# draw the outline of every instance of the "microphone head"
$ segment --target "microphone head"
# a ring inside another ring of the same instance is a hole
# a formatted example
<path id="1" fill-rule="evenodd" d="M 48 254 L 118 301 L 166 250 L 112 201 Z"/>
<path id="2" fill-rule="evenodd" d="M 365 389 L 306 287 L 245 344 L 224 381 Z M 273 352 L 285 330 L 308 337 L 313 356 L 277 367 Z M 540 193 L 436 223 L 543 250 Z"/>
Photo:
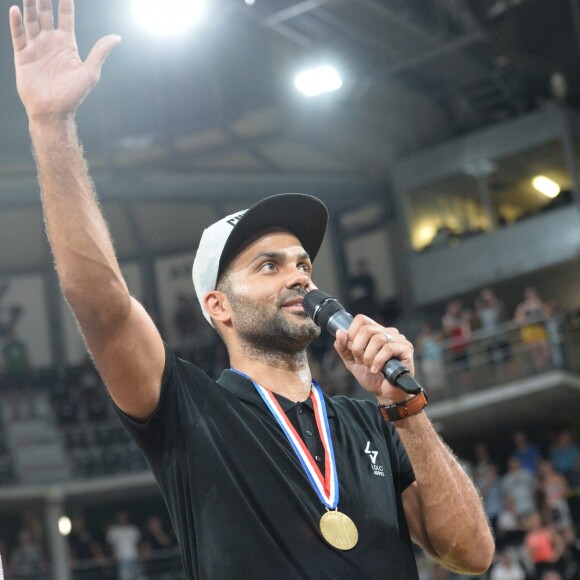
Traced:
<path id="1" fill-rule="evenodd" d="M 314 322 L 324 330 L 328 330 L 327 325 L 330 318 L 339 311 L 344 310 L 343 305 L 331 296 L 320 290 L 314 289 L 306 294 L 303 301 L 303 307 L 306 313 L 311 317 Z"/>

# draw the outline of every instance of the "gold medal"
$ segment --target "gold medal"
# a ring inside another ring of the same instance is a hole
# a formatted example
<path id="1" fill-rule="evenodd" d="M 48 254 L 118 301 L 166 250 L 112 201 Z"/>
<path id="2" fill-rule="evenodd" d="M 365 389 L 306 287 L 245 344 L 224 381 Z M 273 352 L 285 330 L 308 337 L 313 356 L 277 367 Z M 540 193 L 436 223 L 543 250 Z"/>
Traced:
<path id="1" fill-rule="evenodd" d="M 320 524 L 320 530 L 325 540 L 332 546 L 341 550 L 349 550 L 355 547 L 358 541 L 358 531 L 355 524 L 349 517 L 342 513 L 335 510 L 333 511 L 328 511 L 321 517 Z"/>

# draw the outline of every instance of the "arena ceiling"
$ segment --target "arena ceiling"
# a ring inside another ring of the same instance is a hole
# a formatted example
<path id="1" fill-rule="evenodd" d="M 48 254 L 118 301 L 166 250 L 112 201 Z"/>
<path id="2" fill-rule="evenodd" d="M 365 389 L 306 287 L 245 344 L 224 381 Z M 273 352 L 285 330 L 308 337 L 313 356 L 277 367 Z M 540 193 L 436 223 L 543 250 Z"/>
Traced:
<path id="1" fill-rule="evenodd" d="M 207 20 L 184 37 L 163 40 L 147 36 L 135 24 L 127 0 L 77 0 L 78 42 L 83 56 L 99 36 L 115 31 L 124 38 L 106 64 L 100 84 L 80 111 L 77 123 L 121 258 L 195 247 L 203 225 L 272 192 L 301 191 L 319 195 L 339 211 L 375 201 L 390 206 L 389 169 L 397 158 L 444 140 L 539 108 L 554 96 L 551 81 L 558 72 L 567 82 L 565 100 L 574 105 L 580 93 L 579 4 L 578 0 L 258 0 L 251 6 L 240 0 L 213 0 Z M 48 258 L 24 112 L 16 95 L 7 14 L 12 0 L 0 0 L 6 33 L 0 36 L 0 245 L 0 273 L 44 268 Z M 316 100 L 298 96 L 291 81 L 301 67 L 331 61 L 343 75 L 344 89 Z"/>

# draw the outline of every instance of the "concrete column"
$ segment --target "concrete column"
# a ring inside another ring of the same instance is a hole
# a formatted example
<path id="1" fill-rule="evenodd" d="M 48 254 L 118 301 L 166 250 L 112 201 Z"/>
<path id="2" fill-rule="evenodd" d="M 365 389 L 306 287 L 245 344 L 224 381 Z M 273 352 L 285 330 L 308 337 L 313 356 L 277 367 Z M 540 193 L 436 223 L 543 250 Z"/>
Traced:
<path id="1" fill-rule="evenodd" d="M 50 559 L 52 566 L 52 577 L 61 580 L 72 580 L 72 576 L 69 569 L 68 554 L 68 543 L 66 539 L 59 531 L 58 525 L 59 519 L 65 514 L 63 496 L 57 491 L 49 493 L 46 499 L 45 516 Z"/>
<path id="2" fill-rule="evenodd" d="M 56 273 L 52 264 L 52 258 L 48 257 L 49 265 L 44 269 L 43 276 L 44 294 L 47 308 L 48 326 L 52 361 L 59 377 L 62 377 L 65 373 L 67 361 L 67 355 L 65 345 L 64 329 L 62 317 L 61 298 L 61 292 L 60 287 Z"/>

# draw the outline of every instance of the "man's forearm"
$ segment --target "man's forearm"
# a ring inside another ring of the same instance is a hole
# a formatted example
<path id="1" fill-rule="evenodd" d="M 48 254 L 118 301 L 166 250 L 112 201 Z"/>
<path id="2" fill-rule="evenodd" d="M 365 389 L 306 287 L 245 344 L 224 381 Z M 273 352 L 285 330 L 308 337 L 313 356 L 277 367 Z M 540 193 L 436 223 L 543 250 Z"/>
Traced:
<path id="1" fill-rule="evenodd" d="M 42 192 L 43 206 L 47 230 L 62 288 L 78 318 L 90 317 L 96 321 L 105 311 L 108 316 L 115 315 L 115 308 L 123 309 L 129 305 L 129 295 L 119 267 L 106 223 L 101 213 L 78 138 L 74 118 L 48 119 L 31 121 L 30 130 Z"/>
<path id="2" fill-rule="evenodd" d="M 436 433 L 426 414 L 421 412 L 396 423 L 398 433 L 410 459 L 416 476 L 423 530 L 427 541 L 440 560 L 449 567 L 461 571 L 474 571 L 488 567 L 494 551 L 494 543 L 481 500 L 472 482 L 460 466 L 452 453 Z"/>

